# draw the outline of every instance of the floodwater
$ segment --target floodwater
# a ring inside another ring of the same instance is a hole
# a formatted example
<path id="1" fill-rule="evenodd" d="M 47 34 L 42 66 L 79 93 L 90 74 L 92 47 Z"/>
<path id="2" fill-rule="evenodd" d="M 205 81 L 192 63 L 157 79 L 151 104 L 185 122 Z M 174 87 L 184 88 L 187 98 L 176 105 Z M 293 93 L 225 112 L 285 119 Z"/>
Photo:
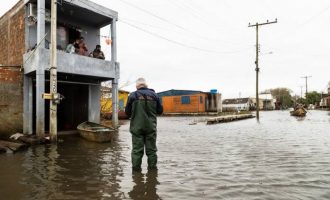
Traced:
<path id="1" fill-rule="evenodd" d="M 305 119 L 298 119 L 290 116 L 288 111 L 261 112 L 260 124 L 253 119 L 223 124 L 209 125 L 202 123 L 195 125 L 188 125 L 193 121 L 201 119 L 201 117 L 161 117 L 158 121 L 158 140 L 159 158 L 158 171 L 147 172 L 145 158 L 142 173 L 132 173 L 130 162 L 131 139 L 129 131 L 129 124 L 123 125 L 111 144 L 97 144 L 89 142 L 74 136 L 63 138 L 58 145 L 38 146 L 21 153 L 0 155 L 0 199 L 178 199 L 241 199 L 245 200 L 256 199 L 317 199 L 330 199 L 330 116 L 328 112 L 322 111 L 310 111 Z"/>

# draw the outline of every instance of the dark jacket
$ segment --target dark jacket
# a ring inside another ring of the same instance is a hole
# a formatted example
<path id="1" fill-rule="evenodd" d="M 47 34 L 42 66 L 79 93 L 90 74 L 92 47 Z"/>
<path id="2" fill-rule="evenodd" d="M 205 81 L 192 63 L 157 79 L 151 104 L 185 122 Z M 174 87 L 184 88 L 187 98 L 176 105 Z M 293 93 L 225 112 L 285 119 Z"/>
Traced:
<path id="1" fill-rule="evenodd" d="M 133 133 L 145 133 L 152 132 L 156 131 L 157 121 L 156 116 L 163 113 L 163 106 L 162 106 L 159 98 L 154 90 L 146 88 L 141 88 L 134 92 L 129 95 L 127 103 L 125 110 L 126 114 L 131 118 L 130 131 Z"/>

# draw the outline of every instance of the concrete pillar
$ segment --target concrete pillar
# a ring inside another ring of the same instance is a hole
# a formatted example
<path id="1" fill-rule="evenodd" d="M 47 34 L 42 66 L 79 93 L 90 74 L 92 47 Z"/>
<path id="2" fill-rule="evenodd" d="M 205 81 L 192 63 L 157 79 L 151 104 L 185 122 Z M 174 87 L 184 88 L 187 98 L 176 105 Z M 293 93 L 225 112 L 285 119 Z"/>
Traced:
<path id="1" fill-rule="evenodd" d="M 45 0 L 38 0 L 37 3 L 37 37 L 37 41 L 38 45 L 39 43 L 41 44 L 40 47 L 45 48 L 45 41 L 41 39 L 44 38 L 45 34 Z"/>
<path id="2" fill-rule="evenodd" d="M 39 136 L 44 136 L 45 128 L 45 101 L 42 97 L 43 92 L 44 94 L 45 88 L 45 66 L 43 66 L 41 60 L 40 56 L 38 59 L 38 64 L 36 72 L 36 134 Z M 44 45 L 44 41 L 41 41 L 45 34 L 45 0 L 38 0 L 38 10 L 37 31 L 37 42 L 43 44 L 39 46 L 42 48 L 46 47 Z"/>
<path id="3" fill-rule="evenodd" d="M 112 121 L 113 127 L 117 128 L 119 124 L 118 117 L 118 106 L 119 108 L 118 101 L 118 84 L 117 79 L 113 79 L 115 80 L 112 80 Z"/>
<path id="4" fill-rule="evenodd" d="M 119 65 L 117 62 L 117 42 L 116 27 L 116 23 L 117 19 L 113 19 L 112 21 L 111 28 L 111 37 L 112 41 L 111 52 L 111 59 L 112 63 L 116 70 L 116 75 L 115 79 L 112 80 L 112 121 L 113 127 L 117 128 L 119 124 L 118 121 L 118 87 L 119 73 L 120 75 L 119 69 Z"/>
<path id="5" fill-rule="evenodd" d="M 100 113 L 101 109 L 100 105 L 101 91 L 101 86 L 99 85 L 89 85 L 89 89 L 88 108 L 88 121 L 96 123 L 100 123 Z"/>
<path id="6" fill-rule="evenodd" d="M 33 132 L 33 87 L 32 78 L 26 75 L 24 75 L 24 81 L 23 94 L 24 92 L 23 103 L 24 111 L 23 116 L 24 114 L 23 123 L 23 133 L 26 134 L 32 134 Z"/>

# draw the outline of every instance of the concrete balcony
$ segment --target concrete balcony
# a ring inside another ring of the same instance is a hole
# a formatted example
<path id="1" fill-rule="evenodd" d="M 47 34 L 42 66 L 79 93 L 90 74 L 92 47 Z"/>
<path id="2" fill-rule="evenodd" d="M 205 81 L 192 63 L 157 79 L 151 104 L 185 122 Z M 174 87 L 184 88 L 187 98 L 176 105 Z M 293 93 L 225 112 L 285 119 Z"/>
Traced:
<path id="1" fill-rule="evenodd" d="M 82 77 L 89 77 L 101 81 L 105 81 L 115 79 L 119 79 L 119 64 L 109 61 L 83 56 L 75 54 L 70 54 L 62 51 L 58 51 L 57 56 L 57 69 L 58 73 L 64 74 L 75 75 Z M 35 74 L 37 70 L 37 67 L 42 67 L 46 72 L 49 71 L 50 64 L 50 50 L 43 48 L 39 48 L 34 52 L 32 51 L 25 54 L 24 57 L 24 61 L 26 61 L 24 64 L 24 74 L 29 75 Z"/>

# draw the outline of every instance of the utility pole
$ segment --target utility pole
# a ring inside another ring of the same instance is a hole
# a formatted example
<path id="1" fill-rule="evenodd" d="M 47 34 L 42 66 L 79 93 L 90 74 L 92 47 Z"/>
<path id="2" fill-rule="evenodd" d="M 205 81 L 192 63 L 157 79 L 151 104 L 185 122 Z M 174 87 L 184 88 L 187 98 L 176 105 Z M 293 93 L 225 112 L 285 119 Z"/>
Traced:
<path id="1" fill-rule="evenodd" d="M 303 98 L 302 94 L 303 92 L 302 93 L 303 89 L 304 86 L 299 86 L 301 90 L 301 94 L 300 97 Z"/>
<path id="2" fill-rule="evenodd" d="M 302 98 L 302 89 L 305 87 L 303 85 L 299 86 L 300 88 L 300 98 Z"/>
<path id="3" fill-rule="evenodd" d="M 51 0 L 51 35 L 50 68 L 50 93 L 48 94 L 43 94 L 43 98 L 49 100 L 50 100 L 50 112 L 49 121 L 50 119 L 49 126 L 49 132 L 51 141 L 55 143 L 57 142 L 57 104 L 59 104 L 61 99 L 60 94 L 57 93 L 57 0 Z"/>
<path id="4" fill-rule="evenodd" d="M 258 95 L 259 87 L 259 70 L 260 72 L 259 63 L 259 49 L 260 51 L 259 42 L 259 26 L 267 25 L 270 24 L 277 23 L 277 19 L 274 20 L 276 21 L 269 22 L 268 19 L 266 23 L 260 23 L 252 24 L 252 25 L 249 23 L 248 27 L 256 27 L 256 62 L 255 60 L 256 67 L 255 72 L 256 70 L 256 118 L 259 122 L 259 93 Z"/>
<path id="5" fill-rule="evenodd" d="M 313 76 L 305 76 L 300 78 L 304 78 L 305 80 L 306 87 L 305 98 L 307 98 L 308 90 L 308 78 L 311 78 Z"/>
<path id="6" fill-rule="evenodd" d="M 56 98 L 54 98 L 55 94 L 57 95 L 57 0 L 52 0 L 51 3 L 51 47 L 50 78 L 50 93 L 53 97 L 50 101 L 50 133 L 51 141 L 56 142 L 57 140 L 57 107 Z"/>

